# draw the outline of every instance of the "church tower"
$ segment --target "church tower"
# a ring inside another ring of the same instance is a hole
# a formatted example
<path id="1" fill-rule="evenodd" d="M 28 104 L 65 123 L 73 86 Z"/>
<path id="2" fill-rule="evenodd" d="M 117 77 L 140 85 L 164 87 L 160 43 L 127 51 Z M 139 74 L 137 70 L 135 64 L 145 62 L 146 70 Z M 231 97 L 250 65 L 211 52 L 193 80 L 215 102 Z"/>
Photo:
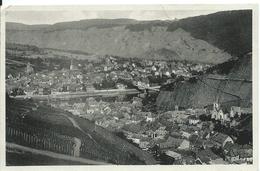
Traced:
<path id="1" fill-rule="evenodd" d="M 73 59 L 71 59 L 70 70 L 74 70 L 74 66 Z"/>
<path id="2" fill-rule="evenodd" d="M 217 111 L 221 109 L 220 108 L 219 98 L 217 98 L 215 102 L 213 104 L 213 110 Z"/>
<path id="3" fill-rule="evenodd" d="M 27 74 L 31 74 L 34 70 L 31 64 L 29 63 L 31 62 L 28 62 L 26 68 L 26 72 Z"/>

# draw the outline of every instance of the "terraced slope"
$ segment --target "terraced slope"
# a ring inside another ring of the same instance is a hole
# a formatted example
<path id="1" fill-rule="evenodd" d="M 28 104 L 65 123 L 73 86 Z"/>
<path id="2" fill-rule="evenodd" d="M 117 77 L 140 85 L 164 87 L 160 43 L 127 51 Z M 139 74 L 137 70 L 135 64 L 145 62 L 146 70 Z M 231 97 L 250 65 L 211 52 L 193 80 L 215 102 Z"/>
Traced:
<path id="1" fill-rule="evenodd" d="M 13 137 L 8 137 L 8 140 L 14 143 L 25 145 L 29 145 L 31 147 L 36 147 L 40 150 L 45 147 L 44 143 L 45 139 L 41 137 L 42 133 L 44 132 L 44 135 L 49 134 L 54 136 L 53 138 L 57 144 L 64 144 L 64 142 L 59 142 L 59 139 L 55 140 L 55 135 L 70 137 L 72 140 L 76 138 L 81 141 L 80 153 L 80 157 L 93 160 L 115 164 L 155 164 L 155 161 L 152 156 L 124 140 L 121 139 L 112 133 L 104 129 L 99 127 L 87 120 L 80 118 L 62 110 L 55 109 L 45 105 L 38 104 L 37 102 L 25 100 L 16 100 L 8 98 L 7 97 L 6 118 L 7 125 L 12 125 L 12 128 L 20 130 L 21 131 L 17 134 L 22 136 L 26 135 L 24 140 Z M 27 134 L 34 137 L 38 137 L 37 144 L 32 141 L 32 144 L 27 144 Z M 55 151 L 60 151 L 60 149 L 54 146 Z M 39 129 L 44 131 L 37 133 Z M 34 130 L 33 136 L 31 131 L 27 130 Z M 45 144 L 48 144 L 48 140 Z"/>
<path id="2" fill-rule="evenodd" d="M 225 103 L 236 104 L 241 103 L 241 105 L 247 106 L 251 104 L 252 100 L 252 82 L 249 81 L 252 80 L 252 58 L 251 54 L 249 54 L 234 62 L 234 63 L 228 74 L 224 75 L 218 75 L 209 73 L 199 77 L 197 80 L 181 82 L 176 82 L 172 85 L 168 85 L 168 88 L 162 90 L 159 95 L 156 103 L 159 108 L 166 109 L 174 109 L 174 106 L 177 105 L 184 107 L 203 107 L 212 104 L 217 100 L 221 103 Z M 211 79 L 214 78 L 220 78 L 222 77 L 227 79 L 225 80 Z M 226 68 L 217 68 L 220 70 L 224 70 Z M 233 80 L 237 78 L 239 80 Z M 229 67 L 229 65 L 226 66 Z M 245 79 L 245 81 L 242 80 Z"/>

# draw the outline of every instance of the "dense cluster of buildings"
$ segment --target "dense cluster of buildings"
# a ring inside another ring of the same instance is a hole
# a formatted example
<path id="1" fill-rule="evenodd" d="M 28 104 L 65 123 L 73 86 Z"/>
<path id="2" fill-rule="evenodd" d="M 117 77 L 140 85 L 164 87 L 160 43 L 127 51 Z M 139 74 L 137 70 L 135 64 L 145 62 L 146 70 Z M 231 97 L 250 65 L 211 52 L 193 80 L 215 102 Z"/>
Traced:
<path id="1" fill-rule="evenodd" d="M 238 125 L 241 120 L 241 116 L 249 116 L 253 113 L 251 108 L 244 108 L 236 106 L 232 106 L 228 113 L 224 113 L 220 105 L 216 102 L 211 109 L 206 108 L 202 108 L 179 110 L 177 105 L 174 111 L 169 111 L 158 113 L 147 111 L 143 111 L 143 107 L 142 98 L 136 97 L 129 101 L 120 101 L 106 102 L 102 100 L 98 101 L 91 97 L 84 102 L 71 104 L 65 103 L 53 103 L 54 107 L 62 108 L 71 112 L 74 114 L 92 121 L 97 125 L 114 132 L 123 132 L 126 138 L 140 148 L 150 152 L 157 156 L 159 161 L 161 155 L 166 155 L 173 158 L 173 164 L 233 164 L 252 163 L 252 144 L 242 145 L 236 144 L 236 137 L 214 130 L 216 122 L 226 125 L 229 123 L 228 127 L 234 127 L 237 125 L 232 125 L 234 120 Z M 201 120 L 201 115 L 209 116 L 210 120 Z M 152 149 L 156 147 L 159 153 Z"/>
<path id="2" fill-rule="evenodd" d="M 173 160 L 169 164 L 233 164 L 252 163 L 252 144 L 241 145 L 236 143 L 236 137 L 214 130 L 216 122 L 228 127 L 234 127 L 239 125 L 242 116 L 252 116 L 252 108 L 243 108 L 239 106 L 232 106 L 228 111 L 224 111 L 218 102 L 214 103 L 211 109 L 205 108 L 201 108 L 180 110 L 177 105 L 173 111 L 154 112 L 150 111 L 144 111 L 143 98 L 140 96 L 127 101 L 122 100 L 108 101 L 98 100 L 94 98 L 89 98 L 85 101 L 71 103 L 63 101 L 57 101 L 50 104 L 54 107 L 60 108 L 68 111 L 75 115 L 92 121 L 97 125 L 105 128 L 114 132 L 122 132 L 126 138 L 140 148 L 154 154 L 159 161 L 162 160 L 162 156 L 167 156 Z M 115 89 L 126 89 L 131 85 L 141 87 L 148 87 L 168 83 L 178 77 L 190 78 L 195 73 L 204 72 L 211 65 L 203 64 L 195 64 L 176 61 L 171 62 L 144 60 L 129 60 L 112 57 L 106 57 L 98 63 L 80 63 L 72 60 L 69 69 L 35 72 L 34 67 L 28 62 L 24 73 L 17 76 L 8 75 L 6 80 L 7 90 L 11 95 L 23 94 L 30 96 L 37 94 L 39 95 L 56 94 L 67 92 L 75 92 L 90 91 L 98 88 Z M 202 120 L 200 116 L 209 116 L 210 120 Z"/>
<path id="3" fill-rule="evenodd" d="M 64 92 L 71 92 L 90 91 L 94 89 L 114 89 L 112 88 L 124 89 L 132 85 L 134 86 L 143 87 L 157 86 L 171 80 L 177 76 L 182 76 L 188 78 L 192 76 L 192 72 L 202 72 L 211 66 L 210 65 L 204 64 L 195 64 L 189 63 L 185 64 L 177 61 L 168 63 L 164 61 L 138 60 L 128 60 L 120 58 L 111 57 L 107 57 L 98 62 L 91 62 L 83 63 L 79 61 L 72 60 L 69 68 L 45 70 L 37 72 L 33 69 L 37 66 L 34 66 L 28 62 L 24 73 L 21 73 L 16 76 L 9 74 L 6 79 L 7 89 L 10 94 L 15 94 L 14 89 L 19 89 L 21 94 L 31 95 L 36 94 L 40 95 L 53 94 Z M 58 65 L 57 68 L 61 68 Z"/>
<path id="4" fill-rule="evenodd" d="M 223 124 L 228 126 L 233 127 L 237 126 L 239 123 L 236 118 L 240 118 L 242 114 L 243 115 L 251 115 L 252 113 L 252 107 L 248 107 L 232 106 L 231 107 L 229 113 L 227 110 L 226 112 L 222 110 L 220 104 L 218 103 L 214 103 L 213 105 L 213 109 L 210 111 L 212 119 L 220 121 Z"/>

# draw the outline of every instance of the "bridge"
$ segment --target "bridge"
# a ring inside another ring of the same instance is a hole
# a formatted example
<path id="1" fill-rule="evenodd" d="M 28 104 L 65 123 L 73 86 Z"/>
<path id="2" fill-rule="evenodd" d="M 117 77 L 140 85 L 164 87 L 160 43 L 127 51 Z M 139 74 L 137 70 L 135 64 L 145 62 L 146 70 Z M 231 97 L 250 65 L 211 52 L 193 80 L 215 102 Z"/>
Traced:
<path id="1" fill-rule="evenodd" d="M 148 90 L 153 91 L 160 91 L 160 86 L 149 87 L 139 86 L 138 85 L 138 89 L 143 90 L 147 90 L 150 91 Z"/>
<path id="2" fill-rule="evenodd" d="M 135 89 L 116 89 L 98 90 L 94 90 L 83 92 L 62 92 L 53 94 L 45 95 L 18 95 L 13 97 L 13 98 L 18 99 L 24 99 L 29 98 L 42 100 L 51 99 L 68 99 L 72 98 L 89 97 L 95 97 L 99 96 L 108 97 L 113 97 L 122 95 L 126 95 L 137 94 L 142 93 L 143 90 L 147 90 L 147 91 L 152 93 L 153 92 L 159 91 L 160 86 L 155 86 L 157 87 L 152 87 L 140 89 L 141 90 Z"/>

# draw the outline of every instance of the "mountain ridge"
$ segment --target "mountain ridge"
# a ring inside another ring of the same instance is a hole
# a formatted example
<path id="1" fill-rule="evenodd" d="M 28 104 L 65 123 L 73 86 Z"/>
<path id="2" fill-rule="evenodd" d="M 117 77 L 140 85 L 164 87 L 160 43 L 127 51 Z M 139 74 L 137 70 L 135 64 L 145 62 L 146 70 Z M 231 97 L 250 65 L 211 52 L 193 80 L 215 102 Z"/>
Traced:
<path id="1" fill-rule="evenodd" d="M 221 63 L 231 58 L 231 55 L 213 46 L 202 40 L 196 39 L 190 36 L 190 34 L 183 29 L 179 28 L 172 32 L 166 32 L 164 28 L 153 27 L 153 31 L 132 32 L 128 30 L 125 30 L 123 26 L 117 26 L 119 27 L 95 28 L 90 28 L 86 30 L 72 30 L 54 31 L 48 32 L 40 30 L 36 30 L 30 31 L 26 30 L 22 31 L 17 31 L 11 30 L 7 31 L 7 43 L 13 43 L 33 45 L 42 48 L 48 48 L 63 49 L 81 51 L 88 53 L 100 55 L 110 55 L 126 57 L 149 58 L 151 57 L 145 56 L 161 49 L 164 50 L 174 51 L 180 56 L 176 59 L 176 55 L 168 56 L 165 60 L 178 60 L 178 59 L 210 63 Z M 155 59 L 164 59 L 159 53 Z M 187 43 L 191 45 L 187 47 Z"/>
<path id="2" fill-rule="evenodd" d="M 42 48 L 48 48 L 72 50 L 80 51 L 92 54 L 101 55 L 112 55 L 124 57 L 133 57 L 146 58 L 146 54 L 158 51 L 162 49 L 176 52 L 183 60 L 187 60 L 210 63 L 221 63 L 226 61 L 233 56 L 240 56 L 252 50 L 252 42 L 250 41 L 252 37 L 252 27 L 250 24 L 252 16 L 252 11 L 248 10 L 240 11 L 231 11 L 221 12 L 178 20 L 166 21 L 162 20 L 146 21 L 141 21 L 130 19 L 95 19 L 58 23 L 51 25 L 39 25 L 33 26 L 7 23 L 6 39 L 8 43 L 15 43 L 33 45 Z M 173 60 L 175 60 L 176 55 L 173 54 Z M 160 59 L 159 54 L 156 58 Z"/>

